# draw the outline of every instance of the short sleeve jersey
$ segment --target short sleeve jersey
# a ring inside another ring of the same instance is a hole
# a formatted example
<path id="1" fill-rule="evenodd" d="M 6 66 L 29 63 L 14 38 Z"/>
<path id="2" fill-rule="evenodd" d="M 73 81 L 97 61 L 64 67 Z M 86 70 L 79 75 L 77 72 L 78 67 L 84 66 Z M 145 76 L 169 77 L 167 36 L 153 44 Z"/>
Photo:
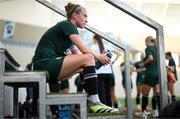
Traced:
<path id="1" fill-rule="evenodd" d="M 62 57 L 66 55 L 66 53 L 65 55 L 66 50 L 70 48 L 72 44 L 72 42 L 69 37 L 72 34 L 79 34 L 77 29 L 69 20 L 65 20 L 60 22 L 59 22 L 54 26 L 49 29 L 42 37 L 36 49 L 34 59 L 33 57 L 33 61 L 35 61 L 42 58 L 51 58 Z"/>
<path id="2" fill-rule="evenodd" d="M 168 63 L 169 66 L 174 66 L 175 67 L 175 71 L 173 72 L 176 78 L 177 81 L 177 77 L 176 66 L 175 62 L 173 58 L 172 57 L 169 61 L 169 65 Z"/>
<path id="3" fill-rule="evenodd" d="M 125 79 L 125 70 L 120 72 L 122 73 L 122 78 Z M 124 62 L 120 64 L 120 67 L 125 67 L 125 62 Z M 132 70 L 130 73 L 130 77 L 132 74 Z M 130 64 L 131 65 L 132 65 L 131 61 Z"/>
<path id="4" fill-rule="evenodd" d="M 122 84 L 124 88 L 126 87 L 125 84 L 125 77 L 126 79 L 125 74 L 125 70 L 120 72 L 122 73 Z M 124 62 L 120 64 L 120 67 L 124 67 L 125 66 L 125 62 Z M 131 88 L 133 88 L 132 79 L 131 80 Z M 130 72 L 130 77 L 132 74 L 132 72 Z M 130 66 L 132 64 L 130 61 Z"/>
<path id="5" fill-rule="evenodd" d="M 151 55 L 153 56 L 153 61 L 149 64 L 146 66 L 146 72 L 145 70 L 146 74 L 149 74 L 158 75 L 158 71 L 157 56 L 157 51 L 156 46 L 148 46 L 145 50 L 146 56 L 146 60 L 148 56 Z"/>

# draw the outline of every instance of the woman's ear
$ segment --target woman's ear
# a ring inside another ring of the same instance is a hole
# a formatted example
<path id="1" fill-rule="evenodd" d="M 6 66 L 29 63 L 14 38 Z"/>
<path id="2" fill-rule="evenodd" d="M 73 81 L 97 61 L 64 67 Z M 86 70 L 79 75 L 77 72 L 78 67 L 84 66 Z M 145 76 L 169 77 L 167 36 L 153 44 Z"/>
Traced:
<path id="1" fill-rule="evenodd" d="M 75 11 L 72 15 L 72 17 L 74 20 L 77 16 L 77 13 Z"/>

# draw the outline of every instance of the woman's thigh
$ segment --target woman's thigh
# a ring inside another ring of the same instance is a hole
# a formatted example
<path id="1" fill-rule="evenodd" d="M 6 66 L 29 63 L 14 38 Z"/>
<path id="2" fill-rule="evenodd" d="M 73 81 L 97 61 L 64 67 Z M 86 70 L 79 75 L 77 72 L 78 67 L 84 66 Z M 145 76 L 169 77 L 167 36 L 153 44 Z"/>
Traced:
<path id="1" fill-rule="evenodd" d="M 159 93 L 160 93 L 160 85 L 158 84 L 154 86 L 153 89 L 154 94 Z"/>
<path id="2" fill-rule="evenodd" d="M 142 93 L 145 94 L 149 94 L 151 87 L 145 84 L 143 84 L 142 87 Z"/>
<path id="3" fill-rule="evenodd" d="M 65 56 L 61 69 L 59 77 L 61 80 L 65 79 L 72 75 L 85 66 L 86 66 L 87 62 L 89 63 L 87 64 L 94 65 L 94 61 L 93 63 L 91 59 L 93 58 L 88 54 L 83 54 L 81 55 L 71 55 Z"/>
<path id="4" fill-rule="evenodd" d="M 142 90 L 142 85 L 137 85 L 137 94 L 141 94 Z"/>

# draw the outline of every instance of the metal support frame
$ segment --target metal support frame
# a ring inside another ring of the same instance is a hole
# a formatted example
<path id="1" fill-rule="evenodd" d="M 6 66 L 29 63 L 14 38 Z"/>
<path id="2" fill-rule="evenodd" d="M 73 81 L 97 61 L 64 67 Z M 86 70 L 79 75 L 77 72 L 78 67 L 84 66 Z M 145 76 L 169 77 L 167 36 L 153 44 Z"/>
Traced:
<path id="1" fill-rule="evenodd" d="M 4 106 L 5 98 L 4 100 L 5 96 L 4 98 L 5 90 L 5 85 L 7 85 L 13 87 L 14 91 L 14 95 L 13 99 L 14 99 L 13 111 L 15 118 L 18 118 L 18 88 L 21 87 L 25 87 L 30 84 L 34 83 L 38 83 L 39 85 L 39 118 L 46 118 L 46 110 L 45 106 L 46 90 L 46 73 L 44 72 L 7 72 L 9 73 L 4 73 L 4 75 L 2 79 L 0 79 L 0 92 L 1 90 L 0 97 L 0 101 L 1 99 L 0 106 L 0 118 L 3 118 L 4 112 Z"/>
<path id="2" fill-rule="evenodd" d="M 4 99 L 2 98 L 0 98 L 0 118 L 4 119 L 2 118 L 4 118 L 3 114 L 4 116 L 4 108 L 3 110 L 4 106 Z M 5 95 L 4 96 L 4 91 L 2 90 L 0 90 L 0 97 L 4 97 Z M 4 87 L 4 83 L 0 83 L 0 87 Z M 0 76 L 1 79 L 0 80 L 2 80 L 2 76 Z"/>
<path id="3" fill-rule="evenodd" d="M 2 76 L 4 72 L 5 68 L 5 59 L 4 50 L 2 49 L 0 49 L 0 76 Z"/>
<path id="4" fill-rule="evenodd" d="M 128 50 L 130 49 L 127 49 L 126 53 L 125 51 L 125 75 L 126 81 L 125 79 L 126 90 L 125 88 L 127 103 L 128 113 L 127 117 L 128 115 L 128 118 L 133 118 L 133 109 L 131 95 L 131 85 L 130 70 L 130 62 L 129 58 L 130 60 L 129 55 L 129 51 Z"/>
<path id="5" fill-rule="evenodd" d="M 164 45 L 164 41 L 163 26 L 154 21 L 148 17 L 139 12 L 134 9 L 130 7 L 124 3 L 118 0 L 103 0 L 105 1 L 118 9 L 129 15 L 143 23 L 148 26 L 152 28 L 156 31 L 156 38 L 158 42 L 157 41 L 157 46 L 158 64 L 158 70 L 160 83 L 161 95 L 161 109 L 162 109 L 168 104 L 167 93 L 167 81 L 165 60 Z"/>
<path id="6" fill-rule="evenodd" d="M 4 50 L 2 49 L 0 49 L 0 80 L 4 79 L 3 78 L 4 69 L 5 65 L 5 61 Z M 4 102 L 2 98 L 0 98 L 0 118 L 5 118 L 3 116 L 4 112 L 3 108 L 4 106 Z M 0 97 L 4 97 L 4 93 L 3 90 L 0 90 Z M 5 87 L 3 86 L 5 85 L 0 83 L 0 87 Z"/>
<path id="7" fill-rule="evenodd" d="M 51 95 L 46 95 L 46 81 L 47 73 L 45 72 L 29 72 L 31 71 L 25 72 L 4 72 L 4 70 L 3 70 L 0 76 L 0 118 L 4 118 L 5 96 L 5 85 L 7 85 L 13 88 L 13 117 L 15 118 L 19 118 L 19 114 L 18 95 L 18 88 L 23 87 L 33 87 L 33 84 L 38 83 L 39 97 L 39 103 L 38 107 L 39 111 L 39 118 L 45 119 L 46 117 L 46 105 L 61 104 L 79 104 L 80 106 L 80 118 L 85 119 L 87 118 L 87 98 L 86 94 L 65 94 L 59 95 L 55 94 Z M 4 49 L 0 49 L 0 65 L 1 69 L 3 69 L 5 65 L 5 60 L 7 59 L 3 58 L 6 56 L 4 51 L 6 50 Z"/>
<path id="8" fill-rule="evenodd" d="M 18 88 L 20 87 L 29 86 L 29 84 L 34 83 L 38 83 L 39 85 L 39 118 L 46 118 L 45 98 L 46 98 L 46 76 L 47 76 L 46 72 L 5 72 L 5 51 L 4 49 L 0 49 L 0 71 L 1 69 L 0 78 L 0 118 L 4 118 L 5 94 L 5 85 L 9 85 L 9 86 L 13 87 L 14 91 L 13 101 L 14 99 L 13 111 L 15 118 L 18 118 Z"/>
<path id="9" fill-rule="evenodd" d="M 47 95 L 46 99 L 46 103 L 44 104 L 49 105 L 53 105 L 68 104 L 79 104 L 80 106 L 80 118 L 82 119 L 86 119 L 87 117 L 87 95 L 85 94 L 80 94 L 74 93 L 76 94 L 54 94 L 50 95 L 52 94 Z"/>

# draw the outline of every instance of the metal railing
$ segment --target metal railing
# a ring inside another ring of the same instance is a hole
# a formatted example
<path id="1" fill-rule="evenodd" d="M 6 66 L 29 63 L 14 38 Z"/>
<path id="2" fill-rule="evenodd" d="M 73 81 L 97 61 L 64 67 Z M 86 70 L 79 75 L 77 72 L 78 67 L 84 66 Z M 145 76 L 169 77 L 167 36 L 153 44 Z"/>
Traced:
<path id="1" fill-rule="evenodd" d="M 167 84 L 166 67 L 165 60 L 164 45 L 164 41 L 163 26 L 159 24 L 153 20 L 139 12 L 132 8 L 127 5 L 119 0 L 104 0 L 113 6 L 127 14 L 138 20 L 148 26 L 152 28 L 156 31 L 157 47 L 158 66 L 158 71 L 160 83 L 161 103 L 161 109 L 162 109 L 168 104 L 167 93 Z"/>

